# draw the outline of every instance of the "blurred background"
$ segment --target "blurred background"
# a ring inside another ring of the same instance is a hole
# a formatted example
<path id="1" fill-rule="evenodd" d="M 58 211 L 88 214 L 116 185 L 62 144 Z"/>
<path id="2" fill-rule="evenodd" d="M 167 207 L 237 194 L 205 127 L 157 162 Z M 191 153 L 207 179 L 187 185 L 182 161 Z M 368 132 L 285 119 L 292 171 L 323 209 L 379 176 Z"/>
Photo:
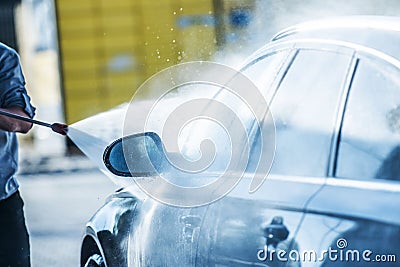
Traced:
<path id="1" fill-rule="evenodd" d="M 211 60 L 234 66 L 267 41 L 278 31 L 293 24 L 313 19 L 347 15 L 383 15 L 400 16 L 400 4 L 399 0 L 330 0 L 326 1 L 310 0 L 157 0 L 2 0 L 0 4 L 0 41 L 14 48 L 19 52 L 27 82 L 27 89 L 37 110 L 37 119 L 52 122 L 65 122 L 70 124 L 128 101 L 142 82 L 160 70 L 178 63 L 196 60 Z M 26 204 L 27 222 L 31 233 L 33 266 L 78 266 L 80 239 L 85 223 L 106 198 L 116 187 L 104 176 L 84 156 L 74 153 L 74 147 L 69 140 L 42 127 L 35 127 L 28 135 L 20 136 L 20 182 Z"/>

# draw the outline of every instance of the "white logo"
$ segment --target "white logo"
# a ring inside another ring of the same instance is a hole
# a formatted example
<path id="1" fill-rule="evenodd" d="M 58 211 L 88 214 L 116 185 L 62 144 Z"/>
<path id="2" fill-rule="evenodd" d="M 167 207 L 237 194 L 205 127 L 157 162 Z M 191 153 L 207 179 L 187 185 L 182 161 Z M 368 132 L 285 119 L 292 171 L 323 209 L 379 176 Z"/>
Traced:
<path id="1" fill-rule="evenodd" d="M 210 62 L 189 62 L 168 68 L 156 74 L 142 84 L 133 97 L 127 111 L 124 124 L 124 136 L 139 132 L 156 132 L 163 142 L 167 159 L 172 169 L 159 172 L 157 177 L 134 180 L 143 191 L 160 202 L 176 206 L 187 207 L 199 206 L 210 203 L 224 196 L 232 190 L 242 178 L 250 161 L 255 162 L 255 166 L 249 173 L 252 179 L 248 190 L 251 194 L 260 187 L 269 172 L 275 152 L 275 126 L 265 98 L 255 85 L 242 73 L 224 65 Z M 144 99 L 149 103 L 143 111 L 143 105 L 139 106 L 136 102 Z M 257 138 L 258 153 L 252 153 L 254 143 Z M 140 113 L 146 116 L 136 116 Z M 127 153 L 124 158 L 129 159 Z"/>

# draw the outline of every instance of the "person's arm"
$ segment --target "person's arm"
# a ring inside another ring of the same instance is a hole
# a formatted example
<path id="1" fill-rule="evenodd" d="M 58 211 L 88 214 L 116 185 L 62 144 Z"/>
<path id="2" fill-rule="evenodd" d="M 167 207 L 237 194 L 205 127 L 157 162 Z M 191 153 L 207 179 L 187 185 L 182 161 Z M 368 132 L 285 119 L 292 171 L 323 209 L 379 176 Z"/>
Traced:
<path id="1" fill-rule="evenodd" d="M 32 127 L 32 123 L 12 118 L 2 115 L 0 115 L 0 129 L 6 131 L 10 132 L 14 132 L 27 133 Z M 1 108 L 0 110 L 6 111 L 9 112 L 29 118 L 28 114 L 26 113 L 22 107 L 16 106 L 12 106 L 14 107 L 6 108 Z"/>
<path id="2" fill-rule="evenodd" d="M 16 51 L 0 43 L 0 109 L 26 117 L 33 118 L 35 114 L 35 108 L 31 105 L 29 97 L 25 88 L 25 80 L 20 63 L 19 57 Z M 31 123 L 1 115 L 0 116 L 0 129 L 5 131 L 14 132 L 27 133 L 32 127 Z"/>

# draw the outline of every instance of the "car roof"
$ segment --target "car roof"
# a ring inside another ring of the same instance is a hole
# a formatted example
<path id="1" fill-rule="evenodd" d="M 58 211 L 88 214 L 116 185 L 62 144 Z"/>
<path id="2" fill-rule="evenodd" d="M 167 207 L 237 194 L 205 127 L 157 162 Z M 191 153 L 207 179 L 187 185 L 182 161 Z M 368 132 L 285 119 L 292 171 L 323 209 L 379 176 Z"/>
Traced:
<path id="1" fill-rule="evenodd" d="M 371 49 L 379 51 L 400 61 L 400 49 L 397 47 L 400 42 L 400 17 L 382 16 L 345 16 L 335 18 L 318 20 L 301 23 L 285 29 L 276 34 L 272 39 L 272 43 L 275 43 L 298 39 L 314 39 L 331 40 L 337 42 L 351 43 Z"/>

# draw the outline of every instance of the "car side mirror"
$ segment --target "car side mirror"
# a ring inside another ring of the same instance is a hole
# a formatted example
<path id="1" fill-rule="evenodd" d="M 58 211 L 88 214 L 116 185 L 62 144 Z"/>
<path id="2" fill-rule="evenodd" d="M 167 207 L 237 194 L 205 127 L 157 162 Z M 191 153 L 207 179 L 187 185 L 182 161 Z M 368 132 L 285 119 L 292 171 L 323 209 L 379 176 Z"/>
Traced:
<path id="1" fill-rule="evenodd" d="M 161 170 L 166 158 L 164 154 L 162 142 L 159 136 L 153 132 L 146 132 L 120 138 L 109 145 L 105 150 L 103 156 L 103 160 L 107 169 L 118 176 L 131 177 L 145 177 L 157 175 Z"/>

